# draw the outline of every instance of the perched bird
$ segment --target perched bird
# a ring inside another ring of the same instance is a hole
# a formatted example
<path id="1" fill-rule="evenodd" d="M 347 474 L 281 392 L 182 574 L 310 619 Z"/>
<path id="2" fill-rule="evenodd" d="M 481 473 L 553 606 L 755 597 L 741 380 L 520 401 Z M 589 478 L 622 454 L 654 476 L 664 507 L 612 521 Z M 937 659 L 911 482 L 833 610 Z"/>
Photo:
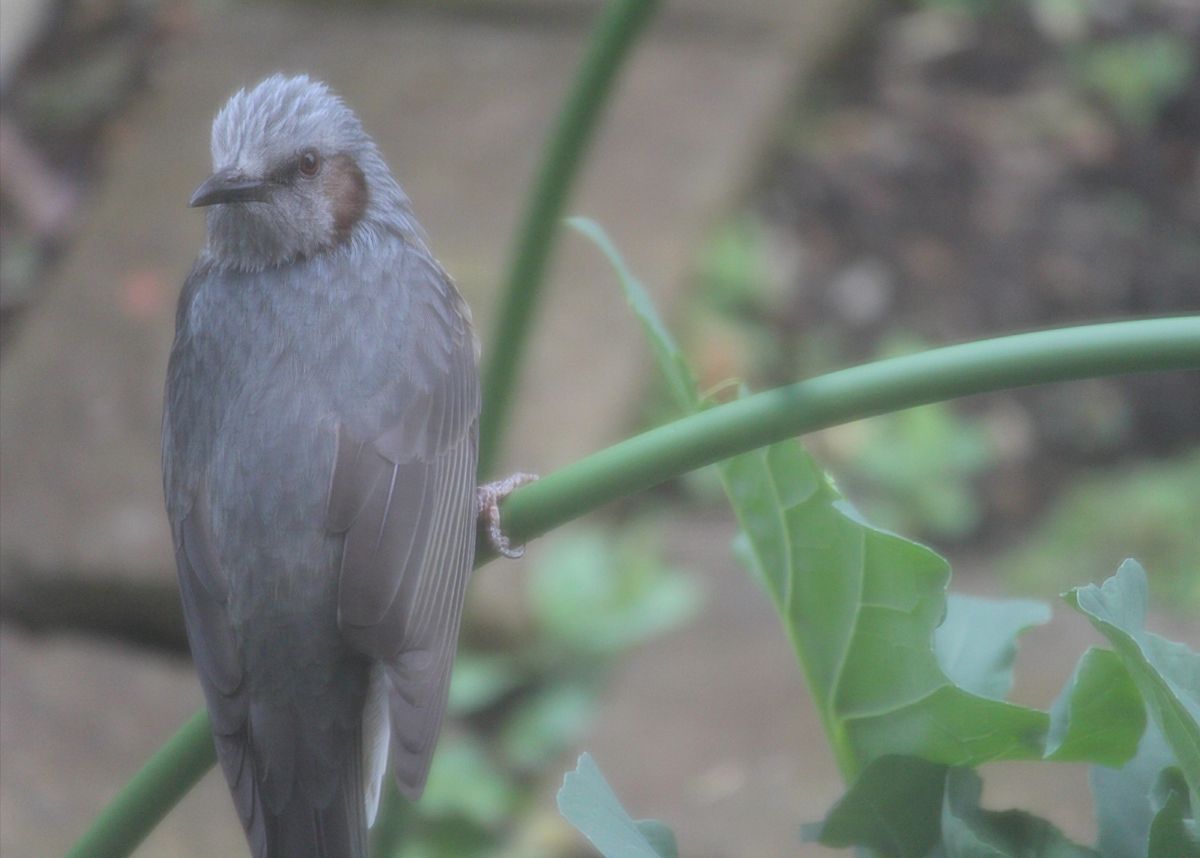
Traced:
<path id="1" fill-rule="evenodd" d="M 389 756 L 402 794 L 416 798 L 423 789 L 442 718 L 475 542 L 477 433 L 480 402 L 476 342 L 467 305 L 430 251 L 407 198 L 353 112 L 321 82 L 277 75 L 233 96 L 213 121 L 211 147 L 215 173 L 198 187 L 189 204 L 207 207 L 208 239 L 181 293 L 166 385 L 163 434 L 164 485 L 189 641 L 210 712 L 217 752 L 254 856 L 258 858 L 364 858 Z"/>

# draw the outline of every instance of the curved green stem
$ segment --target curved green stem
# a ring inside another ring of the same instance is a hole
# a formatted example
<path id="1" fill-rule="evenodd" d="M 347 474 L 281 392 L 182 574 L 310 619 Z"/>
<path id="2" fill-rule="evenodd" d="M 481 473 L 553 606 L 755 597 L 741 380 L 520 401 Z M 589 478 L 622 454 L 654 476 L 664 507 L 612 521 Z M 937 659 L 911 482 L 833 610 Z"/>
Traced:
<path id="1" fill-rule="evenodd" d="M 618 72 L 634 42 L 659 4 L 659 0 L 614 0 L 606 6 L 592 35 L 585 59 L 579 69 L 541 163 L 541 169 L 533 189 L 505 280 L 504 298 L 488 344 L 490 356 L 484 374 L 480 439 L 479 474 L 487 476 L 492 470 L 498 450 L 502 449 L 505 417 L 510 413 L 516 384 L 548 264 L 556 242 L 564 207 Z"/>
<path id="2" fill-rule="evenodd" d="M 1037 384 L 1138 372 L 1200 369 L 1200 315 L 1066 328 L 979 341 L 853 367 L 715 407 L 652 430 L 594 454 L 515 492 L 503 505 L 505 532 L 516 541 L 527 541 L 600 506 L 713 462 L 794 436 L 872 416 L 954 398 Z M 116 858 L 127 855 L 215 760 L 206 716 L 200 712 L 163 747 L 96 821 L 68 858 Z M 477 567 L 492 558 L 483 549 L 476 556 Z"/>
<path id="3" fill-rule="evenodd" d="M 699 467 L 797 435 L 924 404 L 1024 386 L 1138 372 L 1200 369 L 1200 316 L 1096 324 L 1015 335 L 951 346 L 853 367 L 727 403 L 659 427 L 584 458 L 514 493 L 503 506 L 505 533 L 517 543 L 527 541 L 607 503 L 638 492 Z"/>

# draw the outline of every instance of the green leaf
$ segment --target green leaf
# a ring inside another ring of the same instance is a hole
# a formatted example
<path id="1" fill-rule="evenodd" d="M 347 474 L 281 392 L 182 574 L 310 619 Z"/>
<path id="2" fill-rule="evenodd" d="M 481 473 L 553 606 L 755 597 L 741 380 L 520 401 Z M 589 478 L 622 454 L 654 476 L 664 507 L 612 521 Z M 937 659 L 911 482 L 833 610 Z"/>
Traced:
<path id="1" fill-rule="evenodd" d="M 1030 600 L 999 600 L 952 594 L 948 600 L 946 616 L 934 634 L 934 648 L 939 664 L 947 677 L 961 688 L 984 697 L 1003 700 L 1011 690 L 1013 665 L 1016 654 L 1016 637 L 1032 626 L 1045 624 L 1052 616 L 1046 603 Z"/>
<path id="2" fill-rule="evenodd" d="M 456 655 L 450 686 L 449 707 L 451 712 L 462 714 L 477 711 L 494 703 L 521 683 L 521 675 L 512 658 L 504 655 L 484 654 L 463 648 Z"/>
<path id="3" fill-rule="evenodd" d="M 508 760 L 517 767 L 528 770 L 534 770 L 545 764 L 581 737 L 594 717 L 596 708 L 596 691 L 585 680 L 550 685 L 522 701 L 508 718 L 501 733 L 501 745 Z"/>
<path id="4" fill-rule="evenodd" d="M 676 571 L 662 567 L 655 553 L 637 542 L 615 540 L 611 535 L 585 530 L 567 534 L 553 541 L 532 575 L 530 589 L 531 607 L 540 626 L 562 644 L 579 651 L 604 654 L 618 651 L 675 627 L 693 615 L 700 602 L 700 594 L 692 579 Z"/>
<path id="5" fill-rule="evenodd" d="M 1194 50 L 1183 35 L 1164 32 L 1132 36 L 1091 44 L 1079 54 L 1075 72 L 1082 84 L 1104 96 L 1125 120 L 1140 127 L 1148 127 L 1168 101 L 1186 88 L 1195 65 Z"/>
<path id="6" fill-rule="evenodd" d="M 1099 587 L 1092 585 L 1072 590 L 1063 597 L 1088 618 L 1110 642 L 1144 698 L 1149 713 L 1172 750 L 1192 792 L 1200 795 L 1200 655 L 1181 644 L 1171 642 L 1144 630 L 1147 585 L 1145 572 L 1136 561 L 1126 560 L 1115 575 Z"/>
<path id="7" fill-rule="evenodd" d="M 466 821 L 458 817 L 449 817 L 432 823 L 414 818 L 404 818 L 399 821 L 407 824 L 397 836 L 404 842 L 393 852 L 370 853 L 378 858 L 461 858 L 493 855 L 496 839 L 495 832 Z M 407 816 L 398 810 L 400 816 Z"/>
<path id="8" fill-rule="evenodd" d="M 1051 708 L 1051 724 L 1047 737 L 1045 758 L 1058 761 L 1082 761 L 1111 766 L 1122 766 L 1135 755 L 1146 723 L 1145 707 L 1138 689 L 1117 655 L 1110 650 L 1090 648 L 1079 661 L 1071 678 Z"/>
<path id="9" fill-rule="evenodd" d="M 984 810 L 978 806 L 983 783 L 975 772 L 967 769 L 952 769 L 946 776 L 945 794 L 941 817 L 942 850 L 945 858 L 1057 858 L 1086 858 L 1099 855 L 1092 850 L 1071 842 L 1048 821 L 1023 811 L 1013 810 L 1000 812 Z"/>
<path id="10" fill-rule="evenodd" d="M 1189 798 L 1187 786 L 1177 768 L 1169 768 L 1162 773 L 1155 787 L 1153 801 L 1156 811 L 1150 830 L 1148 854 L 1157 858 L 1196 858 L 1200 853 L 1200 840 L 1197 836 L 1194 818 L 1189 821 Z"/>
<path id="11" fill-rule="evenodd" d="M 705 303 L 711 305 L 717 312 L 734 319 L 745 316 L 748 308 L 760 307 L 768 311 L 775 308 L 767 293 L 773 280 L 768 266 L 765 229 L 760 216 L 743 213 L 721 224 L 709 236 L 700 251 L 696 266 L 698 283 Z"/>
<path id="12" fill-rule="evenodd" d="M 727 490 L 769 593 L 781 615 L 846 774 L 885 752 L 911 754 L 951 765 L 973 765 L 991 759 L 1040 757 L 1046 713 L 985 698 L 956 686 L 940 667 L 931 642 L 946 610 L 947 563 L 929 549 L 866 524 L 818 470 L 798 443 L 786 442 L 724 462 L 721 467 Z"/>
<path id="13" fill-rule="evenodd" d="M 603 776 L 590 754 L 585 753 L 580 756 L 575 770 L 566 774 L 557 798 L 560 813 L 586 837 L 605 858 L 675 858 L 677 851 L 673 834 L 663 824 L 650 820 L 634 821 L 625 810 Z"/>
<path id="14" fill-rule="evenodd" d="M 1069 841 L 1051 823 L 1023 811 L 988 811 L 980 808 L 981 782 L 974 770 L 948 767 L 913 757 L 888 755 L 873 760 L 820 824 L 803 828 L 804 837 L 832 847 L 863 846 L 886 858 L 924 858 L 931 855 L 949 858 L 1086 858 L 1098 853 Z"/>
<path id="15" fill-rule="evenodd" d="M 481 743 L 464 736 L 456 735 L 443 738 L 434 757 L 427 786 L 421 802 L 422 813 L 432 817 L 458 816 L 482 826 L 498 825 L 511 813 L 517 792 L 507 776 L 492 761 Z"/>
<path id="16" fill-rule="evenodd" d="M 1104 855 L 1146 858 L 1149 834 L 1156 813 L 1151 802 L 1151 793 L 1162 772 L 1174 763 L 1172 752 L 1155 723 L 1151 720 L 1146 726 L 1135 756 L 1119 769 L 1102 766 L 1091 766 L 1089 777 L 1095 808 L 1098 831 L 1097 846 Z"/>
<path id="17" fill-rule="evenodd" d="M 649 340 L 670 391 L 680 408 L 691 411 L 699 408 L 700 400 L 696 393 L 695 378 L 683 355 L 660 318 L 646 289 L 628 268 L 623 258 L 601 226 L 590 219 L 577 217 L 568 219 L 568 224 L 595 243 L 608 259 L 619 277 L 629 304 L 649 333 Z"/>
<path id="18" fill-rule="evenodd" d="M 956 685 L 940 666 L 931 643 L 946 611 L 947 563 L 929 549 L 867 524 L 795 441 L 787 441 L 729 459 L 718 466 L 753 560 L 752 567 L 772 598 L 784 622 L 844 775 L 850 777 L 873 758 L 889 753 L 910 754 L 948 765 L 972 765 L 995 759 L 1041 758 L 1047 713 L 984 697 Z M 700 407 L 687 365 L 642 290 L 594 223 L 586 230 L 613 259 L 628 298 L 643 323 L 665 376 L 681 405 L 693 411 Z M 995 639 L 987 687 L 997 688 Z"/>
<path id="19" fill-rule="evenodd" d="M 834 847 L 862 846 L 872 849 L 884 856 L 900 858 L 924 858 L 938 841 L 943 793 L 947 767 L 914 757 L 885 755 L 870 762 L 821 823 L 801 828 L 804 838 Z"/>

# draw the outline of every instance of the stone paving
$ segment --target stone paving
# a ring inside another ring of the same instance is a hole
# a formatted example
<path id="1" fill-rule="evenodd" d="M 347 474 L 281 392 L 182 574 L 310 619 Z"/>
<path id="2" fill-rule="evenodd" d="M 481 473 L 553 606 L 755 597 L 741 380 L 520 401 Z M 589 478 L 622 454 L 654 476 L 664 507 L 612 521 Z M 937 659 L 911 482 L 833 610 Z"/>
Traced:
<path id="1" fill-rule="evenodd" d="M 581 52 L 595 2 L 495 3 L 417 4 L 393 11 L 325 11 L 304 4 L 197 9 L 193 30 L 168 46 L 148 94 L 113 134 L 106 181 L 88 207 L 85 225 L 5 356 L 0 389 L 0 510 L 3 539 L 0 562 L 7 590 L 12 568 L 94 578 L 118 574 L 135 583 L 170 587 L 170 554 L 160 497 L 158 438 L 161 387 L 177 289 L 203 236 L 202 217 L 183 204 L 208 169 L 207 140 L 211 115 L 232 90 L 275 70 L 306 71 L 329 80 L 360 113 L 412 197 L 437 252 L 467 293 L 486 339 L 495 289 L 541 147 Z M 705 228 L 738 194 L 804 61 L 845 22 L 853 5 L 835 2 L 681 0 L 667 4 L 625 76 L 570 210 L 603 223 L 668 312 L 684 287 L 689 261 Z M 187 664 L 149 657 L 127 646 L 68 636 L 39 638 L 5 626 L 0 686 L 0 853 L 15 855 L 61 855 L 91 817 L 200 701 Z M 554 270 L 505 464 L 546 472 L 614 440 L 627 429 L 648 368 L 644 346 L 605 262 L 580 237 L 567 237 Z M 138 853 L 159 856 L 240 855 L 240 837 L 221 784 L 211 775 Z M 515 590 L 512 568 L 491 572 L 478 590 L 493 594 Z"/>

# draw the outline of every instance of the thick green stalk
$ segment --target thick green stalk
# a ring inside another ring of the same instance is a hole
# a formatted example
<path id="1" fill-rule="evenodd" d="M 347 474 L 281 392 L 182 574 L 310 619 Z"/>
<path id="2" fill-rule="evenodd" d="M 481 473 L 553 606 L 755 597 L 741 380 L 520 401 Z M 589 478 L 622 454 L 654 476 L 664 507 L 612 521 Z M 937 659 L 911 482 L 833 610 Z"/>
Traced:
<path id="1" fill-rule="evenodd" d="M 872 416 L 954 398 L 1038 384 L 1147 371 L 1200 370 L 1200 315 L 1066 328 L 979 341 L 858 366 L 724 404 L 665 425 L 598 452 L 515 492 L 503 505 L 505 533 L 518 542 L 529 540 L 600 506 L 705 465 L 800 434 Z M 69 858 L 119 858 L 128 854 L 214 760 L 207 718 L 200 712 L 158 752 L 94 824 Z M 491 556 L 481 549 L 475 565 L 483 565 Z"/>
<path id="2" fill-rule="evenodd" d="M 66 858 L 102 858 L 106 856 L 128 856 L 140 844 L 166 814 L 201 778 L 215 763 L 216 759 L 209 719 L 206 711 L 202 710 L 195 714 L 159 749 L 94 822 L 91 828 L 67 854 Z"/>
<path id="3" fill-rule="evenodd" d="M 579 69 L 546 150 L 515 245 L 504 288 L 504 297 L 488 344 L 489 360 L 484 372 L 479 473 L 485 476 L 492 472 L 497 454 L 503 445 L 506 417 L 510 412 L 523 356 L 566 202 L 618 72 L 637 37 L 659 4 L 659 0 L 614 0 L 606 6 L 592 34 L 585 60 Z"/>
<path id="4" fill-rule="evenodd" d="M 527 541 L 609 502 L 646 489 L 699 467 L 791 437 L 873 416 L 940 401 L 1032 385 L 1138 372 L 1200 369 L 1200 315 L 1063 328 L 972 342 L 857 366 L 740 399 L 667 424 L 586 457 L 513 494 L 503 506 L 504 531 L 516 542 Z"/>

